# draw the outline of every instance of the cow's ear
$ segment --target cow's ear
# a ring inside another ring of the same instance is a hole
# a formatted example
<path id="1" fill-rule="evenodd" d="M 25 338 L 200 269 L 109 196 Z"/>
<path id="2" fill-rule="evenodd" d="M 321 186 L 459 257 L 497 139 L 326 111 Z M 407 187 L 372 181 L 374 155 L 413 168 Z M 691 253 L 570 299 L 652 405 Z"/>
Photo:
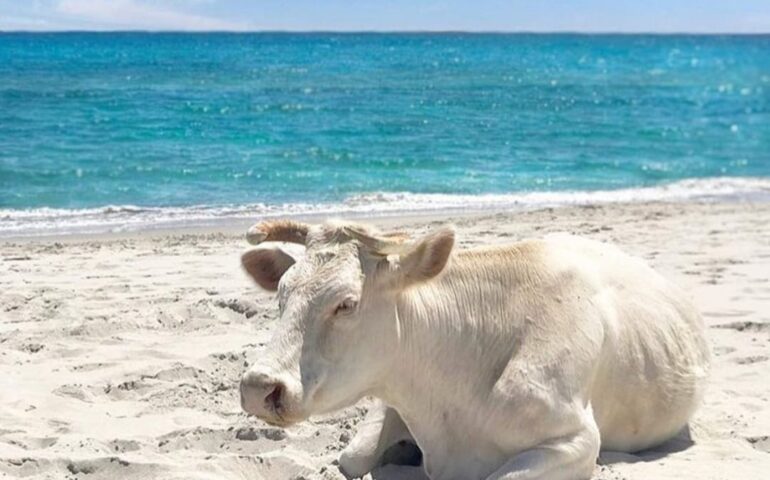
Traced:
<path id="1" fill-rule="evenodd" d="M 294 258 L 280 249 L 274 248 L 272 249 L 257 249 L 249 251 L 242 255 L 241 260 L 241 264 L 248 274 L 263 288 L 270 291 L 277 290 L 280 279 L 283 275 L 295 262 Z"/>
<path id="2" fill-rule="evenodd" d="M 455 234 L 451 227 L 446 227 L 421 238 L 400 255 L 398 268 L 401 286 L 406 287 L 417 283 L 426 281 L 438 275 L 446 266 L 454 244 Z"/>

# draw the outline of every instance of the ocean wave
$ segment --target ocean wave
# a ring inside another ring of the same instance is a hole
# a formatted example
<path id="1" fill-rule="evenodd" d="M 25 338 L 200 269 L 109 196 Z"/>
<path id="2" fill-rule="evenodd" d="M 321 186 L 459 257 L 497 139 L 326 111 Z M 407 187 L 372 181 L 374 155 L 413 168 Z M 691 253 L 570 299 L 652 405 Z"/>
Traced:
<path id="1" fill-rule="evenodd" d="M 526 210 L 545 207 L 596 204 L 661 201 L 710 200 L 753 200 L 770 201 L 770 178 L 725 178 L 689 179 L 668 184 L 651 187 L 588 191 L 551 191 L 477 195 L 395 192 L 381 192 L 358 194 L 336 203 L 303 203 L 226 205 L 222 206 L 152 207 L 129 205 L 109 205 L 97 208 L 73 209 L 46 208 L 28 209 L 0 209 L 0 237 L 33 236 L 69 234 L 122 232 L 169 228 L 215 226 L 238 220 L 253 220 L 283 216 L 330 216 L 334 215 L 365 216 L 392 216 L 402 214 L 420 214 L 501 210 Z"/>

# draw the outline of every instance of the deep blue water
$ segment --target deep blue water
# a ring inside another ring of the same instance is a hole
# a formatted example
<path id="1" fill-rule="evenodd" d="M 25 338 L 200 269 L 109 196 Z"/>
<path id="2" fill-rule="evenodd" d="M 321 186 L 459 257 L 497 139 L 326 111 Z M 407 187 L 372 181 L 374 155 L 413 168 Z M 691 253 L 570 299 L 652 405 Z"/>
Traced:
<path id="1" fill-rule="evenodd" d="M 770 36 L 644 36 L 409 34 L 230 34 L 72 33 L 68 34 L 0 34 L 0 210 L 51 208 L 77 209 L 119 205 L 165 207 L 241 205 L 330 204 L 374 192 L 466 194 L 578 191 L 638 188 L 689 179 L 770 176 Z"/>

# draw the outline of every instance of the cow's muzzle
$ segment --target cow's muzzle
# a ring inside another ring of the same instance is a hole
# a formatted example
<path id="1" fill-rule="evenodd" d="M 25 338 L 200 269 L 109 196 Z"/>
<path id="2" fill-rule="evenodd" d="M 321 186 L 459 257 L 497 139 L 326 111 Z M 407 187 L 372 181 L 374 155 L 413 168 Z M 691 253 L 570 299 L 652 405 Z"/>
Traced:
<path id="1" fill-rule="evenodd" d="M 244 411 L 270 423 L 279 424 L 285 423 L 284 414 L 286 406 L 287 389 L 285 383 L 266 373 L 250 370 L 243 375 L 240 385 L 241 406 Z"/>

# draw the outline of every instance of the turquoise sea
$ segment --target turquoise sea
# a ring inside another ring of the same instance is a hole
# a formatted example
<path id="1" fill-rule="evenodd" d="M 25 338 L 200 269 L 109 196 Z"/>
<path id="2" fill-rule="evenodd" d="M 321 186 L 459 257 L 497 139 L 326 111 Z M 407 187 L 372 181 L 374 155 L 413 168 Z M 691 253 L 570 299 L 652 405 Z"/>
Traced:
<path id="1" fill-rule="evenodd" d="M 548 204 L 627 200 L 770 196 L 770 36 L 448 34 L 348 34 L 0 33 L 0 236 L 73 231 L 97 231 L 211 223 L 225 219 L 291 214 L 378 214 L 421 211 L 529 207 Z"/>

